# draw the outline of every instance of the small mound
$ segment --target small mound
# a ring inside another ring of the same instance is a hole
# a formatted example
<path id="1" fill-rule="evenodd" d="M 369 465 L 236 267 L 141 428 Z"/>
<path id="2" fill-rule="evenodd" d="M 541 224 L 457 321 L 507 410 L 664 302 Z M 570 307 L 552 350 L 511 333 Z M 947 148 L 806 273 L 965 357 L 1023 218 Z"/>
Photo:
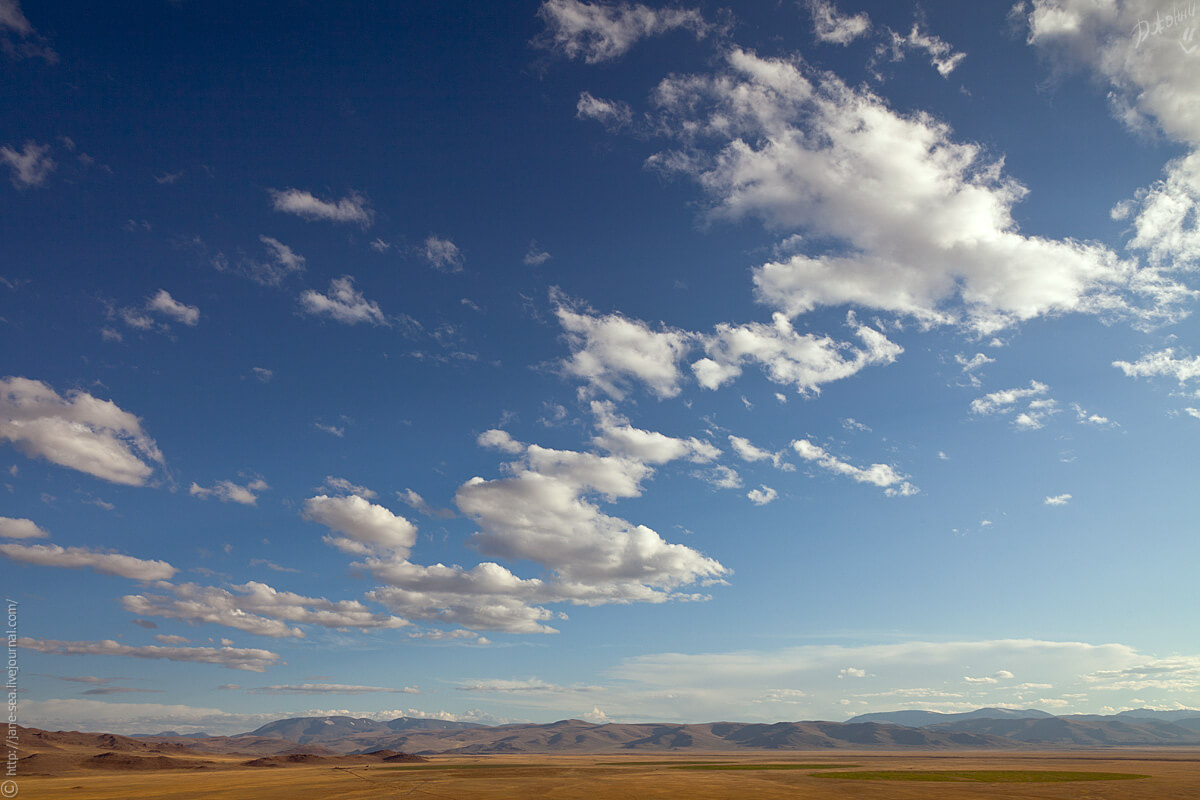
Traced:
<path id="1" fill-rule="evenodd" d="M 214 762 L 174 758 L 166 756 L 137 756 L 116 752 L 111 752 L 85 758 L 79 762 L 80 766 L 91 768 L 119 770 L 136 770 L 140 771 L 182 769 L 199 769 L 211 766 Z"/>
<path id="2" fill-rule="evenodd" d="M 994 783 L 1044 783 L 1113 780 L 1144 779 L 1151 776 L 1138 774 L 1122 773 L 1027 770 L 976 770 L 949 771 L 894 770 L 890 771 L 877 771 L 814 773 L 814 777 L 848 780 L 873 780 Z"/>
<path id="3" fill-rule="evenodd" d="M 414 763 L 428 761 L 422 757 L 389 750 L 380 750 L 362 754 L 325 756 L 308 753 L 296 753 L 285 755 L 268 756 L 242 762 L 242 766 L 255 767 L 282 767 L 296 765 L 354 766 L 366 763 Z"/>
<path id="4" fill-rule="evenodd" d="M 76 768 L 80 759 L 76 756 L 60 753 L 36 753 L 19 759 L 17 763 L 16 774 L 32 776 L 53 776 Z"/>

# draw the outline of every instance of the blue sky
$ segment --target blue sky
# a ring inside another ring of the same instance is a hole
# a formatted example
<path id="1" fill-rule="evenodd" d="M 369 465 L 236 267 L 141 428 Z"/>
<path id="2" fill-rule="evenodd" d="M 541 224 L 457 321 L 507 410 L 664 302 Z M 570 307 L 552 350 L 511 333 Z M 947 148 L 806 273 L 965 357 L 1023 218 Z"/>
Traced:
<path id="1" fill-rule="evenodd" d="M 684 4 L 667 6 L 554 0 L 497 4 L 115 4 L 100 9 L 0 0 L 0 323 L 3 333 L 0 398 L 0 559 L 6 595 L 20 606 L 22 720 L 47 727 L 239 732 L 280 716 L 330 712 L 482 720 L 807 720 L 910 707 L 955 711 L 996 704 L 1066 713 L 1200 704 L 1200 655 L 1195 648 L 1195 445 L 1200 428 L 1195 269 L 1200 260 L 1200 61 L 1192 5 L 1145 2 Z"/>

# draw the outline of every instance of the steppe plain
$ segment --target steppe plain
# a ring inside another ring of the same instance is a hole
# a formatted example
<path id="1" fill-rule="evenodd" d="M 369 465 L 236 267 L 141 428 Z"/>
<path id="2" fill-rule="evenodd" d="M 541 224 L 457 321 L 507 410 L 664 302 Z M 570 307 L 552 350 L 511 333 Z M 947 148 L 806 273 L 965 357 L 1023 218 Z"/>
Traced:
<path id="1" fill-rule="evenodd" d="M 765 798 L 878 798 L 882 800 L 984 798 L 1063 798 L 1097 800 L 1193 800 L 1200 797 L 1200 748 L 1144 749 L 1128 748 L 1099 751 L 973 752 L 922 753 L 866 751 L 710 754 L 566 755 L 494 755 L 479 757 L 433 756 L 424 764 L 392 764 L 349 758 L 267 767 L 245 767 L 246 755 L 170 756 L 178 760 L 163 768 L 87 768 L 65 763 L 57 770 L 51 762 L 43 775 L 17 776 L 18 797 L 42 800 L 129 800 L 144 798 L 179 800 L 342 800 L 404 797 L 467 800 L 509 800 L 513 798 L 559 798 L 565 800 Z M 821 776 L 832 771 L 902 773 L 909 778 L 947 772 L 958 775 L 953 780 L 849 780 Z M 1051 773 L 1112 773 L 1142 777 L 1111 780 L 1040 781 Z M 735 769 L 702 768 L 712 764 L 750 767 Z M 78 756 L 98 752 L 80 745 Z M 982 775 L 971 777 L 972 771 L 991 771 Z"/>

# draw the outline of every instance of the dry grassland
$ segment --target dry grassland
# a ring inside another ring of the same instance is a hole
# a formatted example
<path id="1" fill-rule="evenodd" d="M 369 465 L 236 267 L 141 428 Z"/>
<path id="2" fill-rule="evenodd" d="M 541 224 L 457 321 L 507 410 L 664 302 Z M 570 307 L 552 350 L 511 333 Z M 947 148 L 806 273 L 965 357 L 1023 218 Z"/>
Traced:
<path id="1" fill-rule="evenodd" d="M 694 752 L 675 761 L 663 756 L 492 756 L 484 758 L 435 757 L 430 765 L 396 767 L 374 764 L 357 767 L 302 766 L 275 768 L 241 767 L 242 757 L 210 756 L 211 765 L 203 769 L 138 772 L 79 770 L 53 777 L 19 776 L 20 798 L 43 800 L 363 800 L 402 798 L 418 800 L 528 800 L 545 797 L 560 800 L 672 799 L 709 800 L 732 798 L 813 798 L 956 800 L 960 798 L 1107 800 L 1195 800 L 1200 797 L 1200 750 L 1117 750 L 1100 752 L 972 753 L 801 753 L 698 757 Z M 846 780 L 820 776 L 832 769 L 853 772 L 917 772 L 1018 771 L 1001 778 L 1036 779 L 1036 772 L 1117 773 L 1147 776 L 1135 779 L 1056 782 L 981 782 L 977 780 Z M 747 765 L 795 765 L 789 769 L 679 769 L 702 762 Z"/>

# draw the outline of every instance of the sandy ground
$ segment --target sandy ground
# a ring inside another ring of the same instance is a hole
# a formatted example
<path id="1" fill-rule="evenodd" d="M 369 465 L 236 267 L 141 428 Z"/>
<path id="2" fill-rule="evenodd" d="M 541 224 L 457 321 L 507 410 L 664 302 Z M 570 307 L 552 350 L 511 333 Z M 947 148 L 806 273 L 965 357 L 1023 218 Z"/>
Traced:
<path id="1" fill-rule="evenodd" d="M 245 758 L 207 757 L 216 764 L 202 770 L 163 770 L 140 772 L 80 770 L 54 777 L 16 776 L 20 798 L 55 800 L 129 800 L 144 798 L 255 800 L 309 800 L 387 798 L 482 800 L 553 798 L 587 800 L 675 798 L 815 798 L 941 799 L 968 798 L 1069 798 L 1073 800 L 1194 800 L 1200 797 L 1200 750 L 1114 750 L 1098 752 L 974 753 L 802 753 L 741 755 L 713 754 L 614 756 L 496 756 L 468 759 L 433 757 L 433 765 L 485 765 L 461 769 L 390 769 L 378 764 L 360 767 L 299 766 L 280 768 L 249 768 L 238 765 Z M 735 763 L 787 763 L 853 765 L 865 770 L 1052 770 L 1133 773 L 1151 776 L 1140 780 L 1030 784 L 997 784 L 835 780 L 817 777 L 815 770 L 696 771 L 672 769 L 670 763 L 703 761 Z"/>

